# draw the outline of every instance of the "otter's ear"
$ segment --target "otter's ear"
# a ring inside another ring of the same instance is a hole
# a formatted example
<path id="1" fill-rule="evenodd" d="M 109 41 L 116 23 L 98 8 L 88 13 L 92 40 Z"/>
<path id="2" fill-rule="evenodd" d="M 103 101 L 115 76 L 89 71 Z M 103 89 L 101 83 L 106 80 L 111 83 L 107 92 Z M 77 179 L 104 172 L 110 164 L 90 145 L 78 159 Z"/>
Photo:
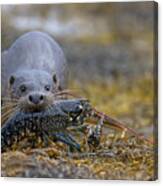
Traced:
<path id="1" fill-rule="evenodd" d="M 53 76 L 53 81 L 56 85 L 57 81 L 57 78 L 55 73 Z"/>
<path id="2" fill-rule="evenodd" d="M 59 86 L 59 82 L 56 76 L 56 74 L 54 74 L 53 77 L 53 81 L 56 85 L 55 84 L 55 89 L 60 90 L 61 90 L 61 87 Z"/>
<path id="3" fill-rule="evenodd" d="M 11 76 L 9 80 L 9 84 L 10 86 L 14 84 L 13 83 L 15 82 L 15 77 L 13 76 Z"/>

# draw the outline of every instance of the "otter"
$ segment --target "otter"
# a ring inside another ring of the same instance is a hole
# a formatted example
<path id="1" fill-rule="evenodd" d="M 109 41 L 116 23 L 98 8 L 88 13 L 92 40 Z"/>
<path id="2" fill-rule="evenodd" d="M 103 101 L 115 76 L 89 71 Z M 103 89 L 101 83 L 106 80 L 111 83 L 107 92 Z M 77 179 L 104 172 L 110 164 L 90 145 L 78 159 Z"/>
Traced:
<path id="1" fill-rule="evenodd" d="M 22 110 L 28 111 L 32 111 L 32 112 L 44 109 L 50 105 L 53 101 L 55 92 L 65 89 L 67 86 L 67 76 L 68 78 L 67 62 L 63 52 L 61 48 L 57 42 L 49 35 L 45 33 L 37 31 L 32 31 L 25 34 L 21 36 L 13 43 L 9 49 L 3 52 L 1 57 L 2 65 L 2 99 L 8 97 L 12 100 L 19 100 L 19 105 Z"/>

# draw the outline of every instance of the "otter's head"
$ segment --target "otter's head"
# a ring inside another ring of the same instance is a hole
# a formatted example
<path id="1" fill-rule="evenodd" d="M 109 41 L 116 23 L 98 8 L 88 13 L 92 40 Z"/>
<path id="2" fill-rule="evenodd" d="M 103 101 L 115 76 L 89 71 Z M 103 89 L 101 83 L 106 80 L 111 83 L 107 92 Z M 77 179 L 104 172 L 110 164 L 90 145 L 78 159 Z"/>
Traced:
<path id="1" fill-rule="evenodd" d="M 20 71 L 12 75 L 9 79 L 9 87 L 10 93 L 12 98 L 18 99 L 18 105 L 20 109 L 26 112 L 35 112 L 40 111 L 50 106 L 53 102 L 54 98 L 54 94 L 58 89 L 58 85 L 56 77 L 56 75 L 52 76 L 46 72 L 45 71 L 37 70 L 27 70 L 25 71 Z"/>

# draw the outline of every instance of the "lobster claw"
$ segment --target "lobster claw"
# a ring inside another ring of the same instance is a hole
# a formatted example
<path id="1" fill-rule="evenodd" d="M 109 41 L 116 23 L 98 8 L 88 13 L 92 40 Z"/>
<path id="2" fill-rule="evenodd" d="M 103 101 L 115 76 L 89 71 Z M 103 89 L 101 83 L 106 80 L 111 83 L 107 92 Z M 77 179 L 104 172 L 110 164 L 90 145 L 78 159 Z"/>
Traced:
<path id="1" fill-rule="evenodd" d="M 88 137 L 87 142 L 90 147 L 97 148 L 99 146 L 102 133 L 102 127 L 104 123 L 104 117 L 101 117 L 101 118 L 98 123 L 94 128 L 90 127 L 88 133 Z"/>
<path id="2" fill-rule="evenodd" d="M 56 132 L 58 133 L 54 133 L 53 136 L 54 139 L 53 140 L 59 141 L 64 143 L 68 145 L 72 151 L 75 149 L 79 152 L 81 152 L 81 149 L 80 144 L 78 144 L 74 138 L 69 134 L 65 132 Z"/>

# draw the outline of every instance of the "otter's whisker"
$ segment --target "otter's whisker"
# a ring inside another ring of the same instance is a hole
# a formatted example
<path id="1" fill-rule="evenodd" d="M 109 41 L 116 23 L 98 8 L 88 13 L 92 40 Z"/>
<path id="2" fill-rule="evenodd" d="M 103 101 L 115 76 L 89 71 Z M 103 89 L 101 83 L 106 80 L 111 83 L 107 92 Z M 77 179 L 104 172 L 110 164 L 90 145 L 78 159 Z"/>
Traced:
<path id="1" fill-rule="evenodd" d="M 1 112 L 3 113 L 9 110 L 11 110 L 15 109 L 17 105 L 13 106 L 8 106 L 1 108 Z"/>
<path id="2" fill-rule="evenodd" d="M 4 100 L 8 100 L 11 101 L 9 100 L 13 101 L 17 101 L 19 100 L 15 98 L 5 97 L 1 99 Z"/>
<path id="3" fill-rule="evenodd" d="M 54 94 L 54 95 L 58 95 L 59 93 L 59 95 L 62 94 L 72 94 L 73 95 L 74 94 L 75 96 L 75 92 L 70 90 L 62 90 L 64 91 L 59 91 L 55 93 Z"/>
<path id="4" fill-rule="evenodd" d="M 57 96 L 56 95 L 55 100 L 61 100 L 68 99 L 68 97 L 66 97 L 59 95 L 61 96 Z"/>
<path id="5" fill-rule="evenodd" d="M 10 104 L 6 104 L 1 107 L 1 110 L 9 109 L 13 109 L 17 107 L 19 105 L 16 103 L 12 103 Z"/>
<path id="6" fill-rule="evenodd" d="M 17 103 L 8 103 L 4 104 L 1 108 L 10 107 L 17 105 Z"/>
<path id="7" fill-rule="evenodd" d="M 64 92 L 62 93 L 57 92 L 59 93 L 57 93 L 54 95 L 55 97 L 60 96 L 70 96 L 75 98 L 79 98 L 81 97 L 74 94 Z"/>
<path id="8" fill-rule="evenodd" d="M 1 104 L 1 105 L 5 105 L 9 103 L 9 104 L 12 103 L 14 104 L 18 102 L 19 101 L 9 100 L 0 100 L 2 101 Z"/>
<path id="9" fill-rule="evenodd" d="M 74 91 L 69 89 L 66 89 L 62 90 L 57 90 L 57 92 L 72 92 Z M 55 91 L 54 93 L 56 93 Z"/>
<path id="10" fill-rule="evenodd" d="M 76 92 L 80 90 L 80 89 L 75 88 L 73 89 L 68 89 L 58 90 L 58 92 Z"/>
<path id="11" fill-rule="evenodd" d="M 15 109 L 11 108 L 6 111 L 7 112 L 2 113 L 1 117 L 3 117 L 7 115 L 13 111 Z"/>
<path id="12" fill-rule="evenodd" d="M 1 109 L 1 113 L 4 113 L 10 110 L 14 110 L 17 106 L 18 105 L 9 105 L 7 106 L 3 106 Z"/>
<path id="13" fill-rule="evenodd" d="M 14 110 L 16 111 L 10 113 L 4 117 L 2 117 L 1 122 L 2 125 L 4 125 L 7 120 L 13 116 L 14 116 L 15 112 L 19 111 L 18 110 Z"/>
<path id="14" fill-rule="evenodd" d="M 10 110 L 9 110 L 3 114 L 2 114 L 1 118 L 2 126 L 4 124 L 6 120 L 14 114 L 17 110 L 15 108 L 13 113 L 13 109 L 12 109 Z"/>

